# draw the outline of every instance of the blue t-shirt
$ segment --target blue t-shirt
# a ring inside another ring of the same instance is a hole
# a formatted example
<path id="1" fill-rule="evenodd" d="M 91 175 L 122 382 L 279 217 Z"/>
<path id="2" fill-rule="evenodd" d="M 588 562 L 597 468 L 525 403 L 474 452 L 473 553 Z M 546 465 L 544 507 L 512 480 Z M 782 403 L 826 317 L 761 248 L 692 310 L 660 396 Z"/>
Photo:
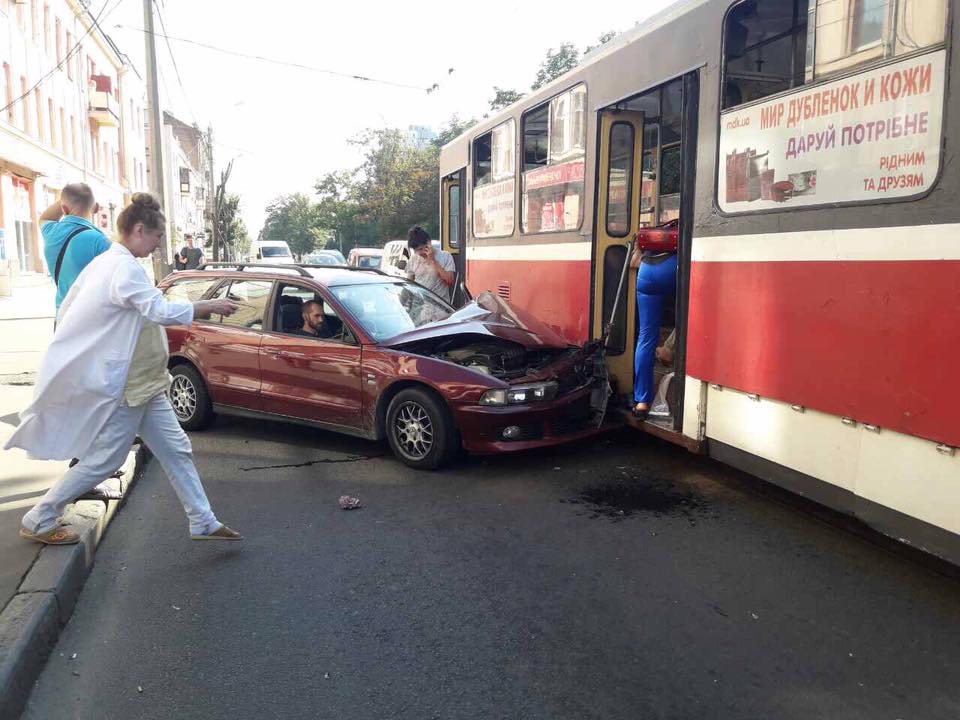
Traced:
<path id="1" fill-rule="evenodd" d="M 44 241 L 44 252 L 50 276 L 54 276 L 58 257 L 63 244 L 69 236 L 79 228 L 85 228 L 73 238 L 66 252 L 61 266 L 60 279 L 56 296 L 56 305 L 58 309 L 76 279 L 82 271 L 95 257 L 109 249 L 111 243 L 104 234 L 88 220 L 75 216 L 69 215 L 56 222 L 47 222 L 40 228 Z"/>

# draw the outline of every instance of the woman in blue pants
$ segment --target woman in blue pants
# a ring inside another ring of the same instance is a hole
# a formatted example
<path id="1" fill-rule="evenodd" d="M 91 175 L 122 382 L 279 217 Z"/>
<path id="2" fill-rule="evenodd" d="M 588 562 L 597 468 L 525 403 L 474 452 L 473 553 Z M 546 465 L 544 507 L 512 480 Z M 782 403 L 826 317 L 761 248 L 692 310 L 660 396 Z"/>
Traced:
<path id="1" fill-rule="evenodd" d="M 676 253 L 652 253 L 648 251 L 643 254 L 639 267 L 636 292 L 638 312 L 639 335 L 635 355 L 634 414 L 644 416 L 649 410 L 655 394 L 654 375 L 655 352 L 658 343 L 665 301 L 674 295 L 676 287 L 677 259 Z"/>

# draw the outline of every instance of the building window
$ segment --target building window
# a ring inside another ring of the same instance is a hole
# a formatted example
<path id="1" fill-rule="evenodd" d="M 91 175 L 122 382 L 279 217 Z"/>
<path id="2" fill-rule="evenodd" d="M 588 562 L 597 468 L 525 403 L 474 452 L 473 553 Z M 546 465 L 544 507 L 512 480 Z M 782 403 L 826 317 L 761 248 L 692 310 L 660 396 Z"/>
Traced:
<path id="1" fill-rule="evenodd" d="M 4 62 L 3 66 L 4 74 L 5 94 L 7 121 L 12 124 L 15 122 L 13 99 L 13 85 L 12 72 L 9 63 Z"/>
<path id="2" fill-rule="evenodd" d="M 66 34 L 66 48 L 65 53 L 69 56 L 70 52 L 73 47 L 73 37 L 69 30 Z M 67 75 L 70 80 L 74 80 L 74 67 L 68 56 L 66 64 Z"/>
<path id="3" fill-rule="evenodd" d="M 585 139 L 586 87 L 581 84 L 555 97 L 524 115 L 523 122 L 523 146 L 524 168 L 522 179 L 522 199 L 521 230 L 525 233 L 560 232 L 578 228 L 582 222 L 585 157 Z"/>
<path id="4" fill-rule="evenodd" d="M 181 194 L 189 195 L 190 191 L 190 169 L 185 167 L 179 167 L 180 185 L 180 190 Z"/>
<path id="5" fill-rule="evenodd" d="M 55 24 L 55 34 L 56 56 L 58 67 L 63 61 L 63 51 L 62 28 L 62 24 L 60 19 L 56 17 Z"/>
<path id="6" fill-rule="evenodd" d="M 35 44 L 39 44 L 40 34 L 40 29 L 38 5 L 37 0 L 30 0 L 32 37 Z"/>
<path id="7" fill-rule="evenodd" d="M 511 119 L 473 140 L 473 232 L 476 237 L 493 237 L 510 235 L 514 232 L 515 200 L 515 121 Z"/>
<path id="8" fill-rule="evenodd" d="M 71 135 L 71 140 L 72 156 L 75 161 L 79 161 L 78 128 L 77 122 L 74 115 L 70 115 Z"/>
<path id="9" fill-rule="evenodd" d="M 38 87 L 34 92 L 36 119 L 36 138 L 43 141 L 46 139 L 46 130 L 44 120 L 44 107 L 40 90 Z"/>
<path id="10" fill-rule="evenodd" d="M 61 151 L 65 156 L 68 152 L 68 128 L 66 114 L 64 108 L 60 106 L 59 110 L 60 132 L 61 132 L 60 137 Z"/>
<path id="11" fill-rule="evenodd" d="M 57 148 L 56 116 L 53 98 L 48 98 L 47 105 L 47 122 L 49 130 L 49 140 L 50 144 L 53 148 Z"/>
<path id="12" fill-rule="evenodd" d="M 44 50 L 48 55 L 50 52 L 50 9 L 48 4 L 45 4 L 43 11 L 43 22 L 44 44 Z"/>
<path id="13" fill-rule="evenodd" d="M 30 119 L 27 81 L 25 76 L 20 76 L 20 82 L 21 92 L 20 105 L 22 112 L 22 130 L 26 133 L 30 133 Z"/>

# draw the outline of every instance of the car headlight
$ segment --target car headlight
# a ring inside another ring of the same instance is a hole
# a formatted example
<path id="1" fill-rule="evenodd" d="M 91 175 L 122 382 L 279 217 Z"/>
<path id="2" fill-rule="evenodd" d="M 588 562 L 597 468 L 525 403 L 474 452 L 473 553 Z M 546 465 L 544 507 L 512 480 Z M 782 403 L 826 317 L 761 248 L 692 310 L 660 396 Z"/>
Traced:
<path id="1" fill-rule="evenodd" d="M 498 406 L 528 404 L 552 400 L 557 394 L 558 386 L 556 382 L 546 382 L 501 389 L 489 390 L 480 397 L 479 404 L 487 406 Z"/>

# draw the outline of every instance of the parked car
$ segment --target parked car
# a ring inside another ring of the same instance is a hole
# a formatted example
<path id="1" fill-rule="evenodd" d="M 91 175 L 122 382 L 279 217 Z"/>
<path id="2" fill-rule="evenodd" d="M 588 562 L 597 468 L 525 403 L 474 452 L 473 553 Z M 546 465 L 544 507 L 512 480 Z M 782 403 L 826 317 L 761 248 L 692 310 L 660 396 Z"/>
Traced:
<path id="1" fill-rule="evenodd" d="M 406 240 L 392 240 L 385 243 L 383 250 L 383 259 L 380 269 L 389 274 L 397 277 L 406 278 L 407 268 L 411 253 Z M 440 250 L 441 246 L 438 240 L 432 240 L 431 242 L 435 250 Z"/>
<path id="2" fill-rule="evenodd" d="M 256 240 L 251 242 L 249 254 L 251 261 L 273 264 L 293 264 L 295 260 L 287 243 L 282 241 L 264 241 Z"/>
<path id="3" fill-rule="evenodd" d="M 354 248 L 350 250 L 348 257 L 348 266 L 372 269 L 380 269 L 383 258 L 383 250 L 379 248 Z"/>
<path id="4" fill-rule="evenodd" d="M 343 255 L 337 250 L 319 250 L 311 253 L 303 257 L 303 263 L 310 265 L 320 265 L 343 266 L 347 265 L 347 262 Z"/>
<path id="5" fill-rule="evenodd" d="M 190 327 L 167 327 L 170 351 L 171 401 L 180 423 L 188 430 L 204 429 L 218 412 L 295 422 L 371 439 L 386 439 L 397 457 L 412 468 L 435 469 L 445 464 L 460 447 L 474 453 L 508 452 L 558 444 L 597 432 L 605 407 L 609 389 L 599 346 L 574 347 L 544 324 L 487 292 L 458 311 L 416 283 L 361 269 L 292 267 L 290 271 L 240 265 L 230 268 L 189 271 L 169 276 L 159 284 L 169 298 L 188 300 L 226 297 L 242 305 L 234 315 L 195 321 Z M 303 325 L 302 305 L 312 299 L 324 303 L 326 337 L 311 338 L 291 333 Z"/>

